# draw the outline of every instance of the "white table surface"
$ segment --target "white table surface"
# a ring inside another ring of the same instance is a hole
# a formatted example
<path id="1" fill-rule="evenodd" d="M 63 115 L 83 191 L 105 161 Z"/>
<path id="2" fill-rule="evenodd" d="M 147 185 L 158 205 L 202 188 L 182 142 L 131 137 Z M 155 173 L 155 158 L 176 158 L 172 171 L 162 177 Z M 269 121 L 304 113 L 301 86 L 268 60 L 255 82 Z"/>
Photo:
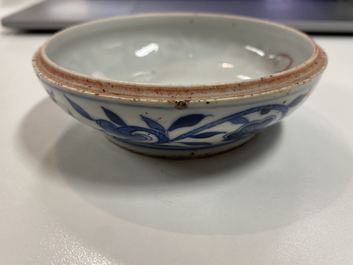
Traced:
<path id="1" fill-rule="evenodd" d="M 279 125 L 269 129 L 241 148 L 212 158 L 188 161 L 176 161 L 160 160 L 129 153 L 109 143 L 98 133 L 72 119 L 51 102 L 34 75 L 31 65 L 31 57 L 35 49 L 50 35 L 36 35 L 16 34 L 2 28 L 0 35 L 0 104 L 1 122 L 0 157 L 0 263 L 6 265 L 48 264 L 191 265 L 200 264 L 285 265 L 302 264 L 311 265 L 353 265 L 353 259 L 353 58 L 353 37 L 316 37 L 317 42 L 328 52 L 329 66 L 315 92 L 301 108 Z"/>

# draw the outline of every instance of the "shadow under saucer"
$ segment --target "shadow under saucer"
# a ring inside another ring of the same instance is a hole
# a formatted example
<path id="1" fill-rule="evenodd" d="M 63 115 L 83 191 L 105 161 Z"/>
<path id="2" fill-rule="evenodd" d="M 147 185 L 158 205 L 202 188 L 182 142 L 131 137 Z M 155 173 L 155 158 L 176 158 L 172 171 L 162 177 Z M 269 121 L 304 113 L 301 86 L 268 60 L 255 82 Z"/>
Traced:
<path id="1" fill-rule="evenodd" d="M 163 230 L 181 233 L 202 234 L 234 234 L 253 233 L 287 225 L 321 210 L 329 205 L 340 194 L 351 177 L 345 173 L 353 170 L 351 152 L 337 136 L 335 130 L 327 125 L 320 116 L 308 110 L 300 112 L 284 122 L 269 128 L 244 145 L 232 151 L 207 158 L 192 160 L 170 160 L 153 158 L 135 154 L 120 148 L 107 141 L 100 133 L 79 124 L 69 126 L 58 117 L 54 106 L 45 101 L 36 106 L 28 115 L 21 125 L 20 142 L 33 157 L 41 160 L 42 167 L 54 174 L 48 174 L 70 187 L 77 195 L 91 205 L 102 210 L 112 216 L 137 224 Z M 56 141 L 45 153 L 38 151 L 40 139 L 58 128 L 68 128 L 57 136 Z M 50 208 L 59 217 L 62 211 L 55 200 L 47 199 Z M 46 130 L 41 130 L 35 135 L 35 126 L 42 122 L 47 123 Z M 51 118 L 47 119 L 48 111 Z"/>

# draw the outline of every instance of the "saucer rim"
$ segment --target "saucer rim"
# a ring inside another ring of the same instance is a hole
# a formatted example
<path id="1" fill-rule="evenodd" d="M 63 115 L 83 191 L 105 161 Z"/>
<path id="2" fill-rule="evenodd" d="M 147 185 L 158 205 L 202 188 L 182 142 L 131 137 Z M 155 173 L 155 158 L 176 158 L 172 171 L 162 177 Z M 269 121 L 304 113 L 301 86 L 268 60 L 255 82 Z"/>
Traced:
<path id="1" fill-rule="evenodd" d="M 295 29 L 278 23 L 266 20 L 243 16 L 211 13 L 153 13 L 114 17 L 92 21 L 74 26 L 55 34 L 44 43 L 36 52 L 33 57 L 32 62 L 33 68 L 40 79 L 53 86 L 59 87 L 76 94 L 84 94 L 90 96 L 121 100 L 149 102 L 174 102 L 177 100 L 186 100 L 189 102 L 215 101 L 234 100 L 275 94 L 289 91 L 297 86 L 305 84 L 314 79 L 323 72 L 327 65 L 327 56 L 321 47 L 312 39 L 307 34 Z M 47 46 L 60 36 L 74 30 L 92 25 L 103 24 L 107 22 L 126 20 L 132 20 L 135 18 L 148 18 L 150 17 L 164 17 L 168 18 L 173 17 L 205 17 L 226 18 L 235 20 L 250 21 L 268 25 L 286 30 L 294 33 L 308 42 L 313 48 L 313 52 L 311 56 L 299 65 L 280 72 L 249 80 L 234 82 L 183 85 L 161 84 L 138 83 L 123 81 L 97 78 L 65 68 L 57 64 L 48 57 L 46 53 Z"/>

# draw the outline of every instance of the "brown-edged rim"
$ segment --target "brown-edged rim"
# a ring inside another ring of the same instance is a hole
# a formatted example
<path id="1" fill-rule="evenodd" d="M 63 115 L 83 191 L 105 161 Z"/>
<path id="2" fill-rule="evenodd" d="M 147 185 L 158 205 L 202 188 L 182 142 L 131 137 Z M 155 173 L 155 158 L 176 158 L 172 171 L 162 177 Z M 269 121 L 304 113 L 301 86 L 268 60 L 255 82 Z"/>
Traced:
<path id="1" fill-rule="evenodd" d="M 325 68 L 327 64 L 327 57 L 325 53 L 307 34 L 287 26 L 273 22 L 265 20 L 242 16 L 220 14 L 198 13 L 153 13 L 151 14 L 145 14 L 108 18 L 81 24 L 71 27 L 55 34 L 40 47 L 33 56 L 32 63 L 36 73 L 42 81 L 73 93 L 97 97 L 103 99 L 130 101 L 153 102 L 172 102 L 183 100 L 190 102 L 204 102 L 235 100 L 288 92 L 299 85 L 304 84 L 310 81 L 320 74 Z M 55 38 L 81 27 L 84 27 L 95 24 L 102 24 L 106 22 L 148 17 L 157 17 L 217 17 L 261 23 L 286 30 L 296 34 L 310 43 L 314 50 L 312 56 L 302 63 L 297 66 L 284 71 L 248 81 L 199 85 L 181 85 L 145 84 L 95 78 L 91 76 L 74 72 L 58 65 L 46 56 L 45 50 L 49 43 Z"/>

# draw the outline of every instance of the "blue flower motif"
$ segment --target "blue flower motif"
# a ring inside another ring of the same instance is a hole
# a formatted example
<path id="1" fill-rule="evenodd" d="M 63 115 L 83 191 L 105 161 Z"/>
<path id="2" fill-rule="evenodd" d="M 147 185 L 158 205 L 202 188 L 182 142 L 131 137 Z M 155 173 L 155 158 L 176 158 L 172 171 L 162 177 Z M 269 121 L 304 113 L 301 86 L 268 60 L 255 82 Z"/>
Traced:
<path id="1" fill-rule="evenodd" d="M 96 119 L 75 102 L 66 95 L 64 96 L 73 109 L 81 116 L 86 119 L 94 122 L 106 133 L 112 136 L 116 139 L 127 143 L 141 145 L 153 148 L 166 149 L 192 149 L 207 148 L 214 143 L 207 140 L 221 135 L 221 140 L 223 144 L 240 140 L 253 135 L 264 128 L 283 118 L 287 114 L 289 109 L 299 104 L 305 98 L 306 94 L 302 94 L 287 105 L 281 104 L 270 104 L 252 108 L 226 116 L 222 118 L 204 123 L 206 117 L 211 116 L 201 113 L 189 114 L 178 118 L 172 122 L 170 126 L 166 128 L 157 121 L 143 115 L 140 115 L 141 120 L 147 125 L 145 127 L 132 125 L 127 124 L 118 114 L 102 106 L 102 109 L 107 119 Z M 214 128 L 225 123 L 230 123 L 234 125 L 239 125 L 234 131 L 229 132 L 214 130 Z M 183 133 L 171 138 L 168 134 L 184 127 Z M 255 120 L 249 120 L 251 114 L 257 114 L 259 118 Z M 192 128 L 185 132 L 185 128 Z M 202 122 L 201 126 L 195 127 Z M 194 141 L 199 139 L 203 141 Z"/>

